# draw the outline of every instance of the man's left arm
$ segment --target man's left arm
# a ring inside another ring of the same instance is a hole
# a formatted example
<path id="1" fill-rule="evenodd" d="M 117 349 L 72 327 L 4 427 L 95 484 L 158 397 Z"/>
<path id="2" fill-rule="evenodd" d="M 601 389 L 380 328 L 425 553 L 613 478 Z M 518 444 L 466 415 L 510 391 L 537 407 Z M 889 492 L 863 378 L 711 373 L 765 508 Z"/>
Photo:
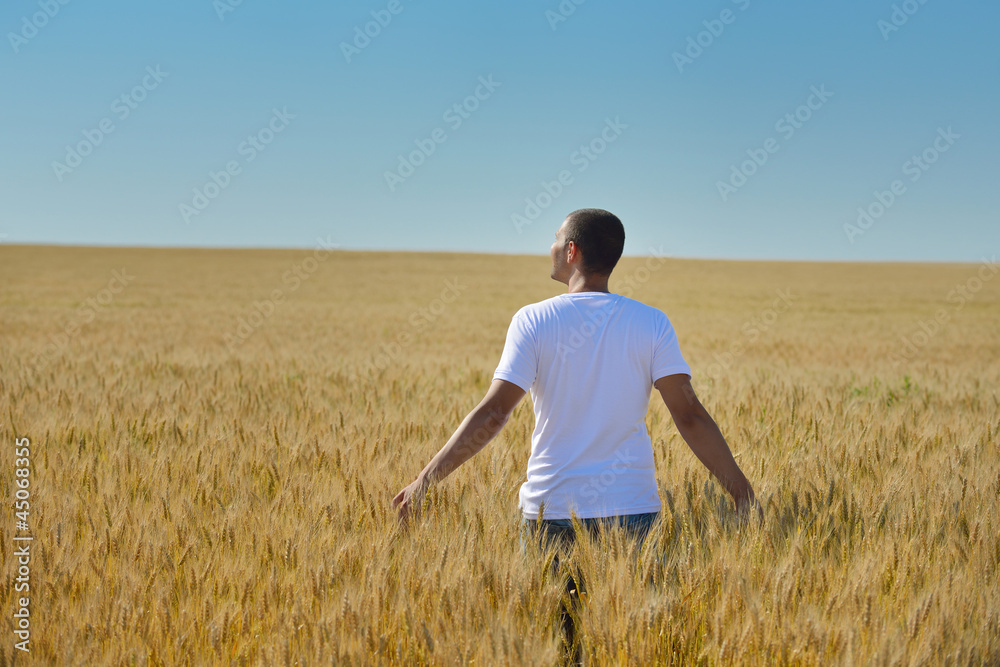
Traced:
<path id="1" fill-rule="evenodd" d="M 485 397 L 466 417 L 448 441 L 430 461 L 411 484 L 401 490 L 393 499 L 393 504 L 397 509 L 400 518 L 405 520 L 413 511 L 428 488 L 434 483 L 441 480 L 476 454 L 500 432 L 516 406 L 526 393 L 524 389 L 513 383 L 504 380 L 494 379 Z"/>

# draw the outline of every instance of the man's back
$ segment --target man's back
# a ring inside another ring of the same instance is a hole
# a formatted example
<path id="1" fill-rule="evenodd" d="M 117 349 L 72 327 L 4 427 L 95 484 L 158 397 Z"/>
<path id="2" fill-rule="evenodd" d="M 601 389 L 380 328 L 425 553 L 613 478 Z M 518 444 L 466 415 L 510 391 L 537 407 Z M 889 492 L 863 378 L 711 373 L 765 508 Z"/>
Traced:
<path id="1" fill-rule="evenodd" d="M 536 518 L 543 501 L 545 519 L 569 518 L 572 509 L 581 518 L 656 512 L 661 506 L 655 480 L 652 451 L 645 424 L 652 384 L 662 376 L 691 372 L 680 352 L 672 326 L 663 312 L 622 296 L 603 292 L 581 292 L 564 294 L 522 308 L 513 318 L 495 378 L 509 381 L 532 393 L 536 421 L 526 483 L 520 489 L 520 504 L 526 518 Z"/>
<path id="2" fill-rule="evenodd" d="M 609 292 L 609 278 L 624 250 L 625 230 L 618 217 L 603 209 L 580 209 L 569 214 L 557 230 L 550 250 L 552 279 L 567 285 L 567 293 L 521 309 L 513 318 L 500 364 L 484 397 L 419 474 L 392 499 L 402 520 L 407 519 L 428 487 L 446 477 L 496 437 L 528 390 L 533 395 L 536 421 L 526 483 L 521 487 L 520 504 L 526 520 L 535 518 L 544 502 L 544 518 L 560 522 L 574 511 L 581 519 L 653 514 L 661 507 L 655 480 L 651 447 L 645 424 L 651 386 L 658 390 L 680 435 L 733 498 L 737 511 L 760 510 L 752 489 L 713 418 L 698 399 L 690 382 L 690 369 L 682 357 L 672 327 L 663 312 Z"/>
<path id="3" fill-rule="evenodd" d="M 651 387 L 656 386 L 677 429 L 697 457 L 732 495 L 738 511 L 761 510 L 748 480 L 737 464 L 719 428 L 690 387 L 690 369 L 682 357 L 672 327 L 663 312 L 609 292 L 608 280 L 624 250 L 625 228 L 617 217 L 604 209 L 580 209 L 569 214 L 557 231 L 550 251 L 552 279 L 567 285 L 567 293 L 521 309 L 513 318 L 499 366 L 486 394 L 417 477 L 392 498 L 401 520 L 407 520 L 430 485 L 446 477 L 496 437 L 528 390 L 532 394 L 536 421 L 526 483 L 521 486 L 522 531 L 538 536 L 555 536 L 560 544 L 575 541 L 575 527 L 566 520 L 573 511 L 590 532 L 602 526 L 619 526 L 641 544 L 659 514 L 661 505 L 654 476 L 652 447 L 644 425 Z M 567 657 L 575 662 L 580 655 L 573 614 L 565 605 L 561 613 Z M 569 576 L 566 589 L 571 599 L 578 599 L 575 579 Z M 544 502 L 543 521 L 536 520 Z"/>

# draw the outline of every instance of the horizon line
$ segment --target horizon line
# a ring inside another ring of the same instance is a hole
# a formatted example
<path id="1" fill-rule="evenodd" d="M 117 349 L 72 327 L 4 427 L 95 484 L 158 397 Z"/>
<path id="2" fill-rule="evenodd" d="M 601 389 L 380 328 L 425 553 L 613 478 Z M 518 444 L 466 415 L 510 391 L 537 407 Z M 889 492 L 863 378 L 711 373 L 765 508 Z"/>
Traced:
<path id="1" fill-rule="evenodd" d="M 8 247 L 55 248 L 159 250 L 248 251 L 270 250 L 279 251 L 304 251 L 315 250 L 317 246 L 218 245 L 144 244 L 33 242 L 22 242 L 0 241 L 0 249 Z M 688 261 L 748 262 L 771 263 L 886 264 L 974 264 L 986 262 L 995 263 L 995 255 L 991 258 L 983 257 L 978 260 L 932 259 L 889 259 L 885 258 L 867 259 L 761 258 L 687 256 L 664 254 L 665 259 Z M 360 253 L 474 255 L 525 257 L 548 257 L 548 253 L 537 253 L 473 250 L 423 249 L 386 249 L 358 247 L 349 248 L 337 246 L 329 252 Z M 624 253 L 621 258 L 644 258 L 652 255 Z"/>

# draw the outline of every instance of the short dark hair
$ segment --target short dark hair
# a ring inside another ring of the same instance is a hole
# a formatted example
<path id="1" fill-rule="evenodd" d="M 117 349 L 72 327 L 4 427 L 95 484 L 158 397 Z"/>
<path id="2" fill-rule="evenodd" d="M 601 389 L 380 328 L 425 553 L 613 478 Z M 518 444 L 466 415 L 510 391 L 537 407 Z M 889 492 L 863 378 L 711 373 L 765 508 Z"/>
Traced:
<path id="1" fill-rule="evenodd" d="M 567 216 L 567 224 L 565 240 L 574 242 L 583 254 L 582 264 L 585 272 L 600 275 L 610 275 L 623 253 L 625 237 L 624 226 L 618 217 L 603 209 L 587 208 L 574 211 Z"/>

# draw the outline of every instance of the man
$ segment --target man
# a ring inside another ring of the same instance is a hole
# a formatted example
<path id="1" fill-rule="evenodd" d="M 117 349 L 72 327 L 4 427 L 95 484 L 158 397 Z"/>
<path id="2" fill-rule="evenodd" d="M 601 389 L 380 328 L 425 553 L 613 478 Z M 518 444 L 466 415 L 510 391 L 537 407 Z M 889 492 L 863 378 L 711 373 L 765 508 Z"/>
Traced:
<path id="1" fill-rule="evenodd" d="M 498 434 L 525 393 L 531 391 L 536 421 L 525 483 L 521 487 L 522 530 L 566 548 L 575 540 L 574 516 L 593 534 L 602 525 L 618 525 L 641 544 L 660 511 L 651 441 L 644 424 L 652 386 L 657 388 L 683 438 L 697 456 L 731 494 L 741 515 L 756 505 L 753 490 L 734 459 L 718 427 L 697 398 L 690 383 L 690 369 L 681 354 L 672 326 L 661 311 L 608 291 L 608 278 L 624 251 L 624 227 L 615 215 L 600 209 L 580 209 L 570 214 L 560 226 L 551 249 L 552 278 L 568 285 L 567 293 L 521 308 L 512 319 L 501 358 L 488 393 L 412 483 L 400 491 L 392 501 L 405 521 L 428 488 L 473 456 Z M 564 602 L 560 612 L 566 662 L 579 663 L 581 651 L 573 612 L 585 587 L 570 574 L 566 582 L 569 604 Z"/>
<path id="2" fill-rule="evenodd" d="M 678 430 L 694 453 L 730 493 L 740 514 L 759 509 L 752 489 L 713 419 L 697 398 L 690 382 L 690 369 L 681 354 L 672 326 L 661 311 L 608 291 L 608 278 L 623 253 L 625 234 L 619 218 L 601 209 L 580 209 L 570 214 L 560 226 L 551 249 L 552 278 L 568 285 L 567 293 L 522 308 L 513 317 L 499 364 L 487 394 L 412 483 L 395 495 L 393 503 L 404 521 L 414 511 L 426 489 L 472 457 L 498 434 L 525 393 L 531 391 L 536 421 L 525 483 L 520 488 L 520 505 L 526 526 L 570 539 L 574 537 L 570 518 L 576 515 L 590 530 L 602 523 L 616 523 L 642 540 L 661 507 L 655 477 L 652 446 L 644 424 L 652 386 L 658 390 Z"/>

